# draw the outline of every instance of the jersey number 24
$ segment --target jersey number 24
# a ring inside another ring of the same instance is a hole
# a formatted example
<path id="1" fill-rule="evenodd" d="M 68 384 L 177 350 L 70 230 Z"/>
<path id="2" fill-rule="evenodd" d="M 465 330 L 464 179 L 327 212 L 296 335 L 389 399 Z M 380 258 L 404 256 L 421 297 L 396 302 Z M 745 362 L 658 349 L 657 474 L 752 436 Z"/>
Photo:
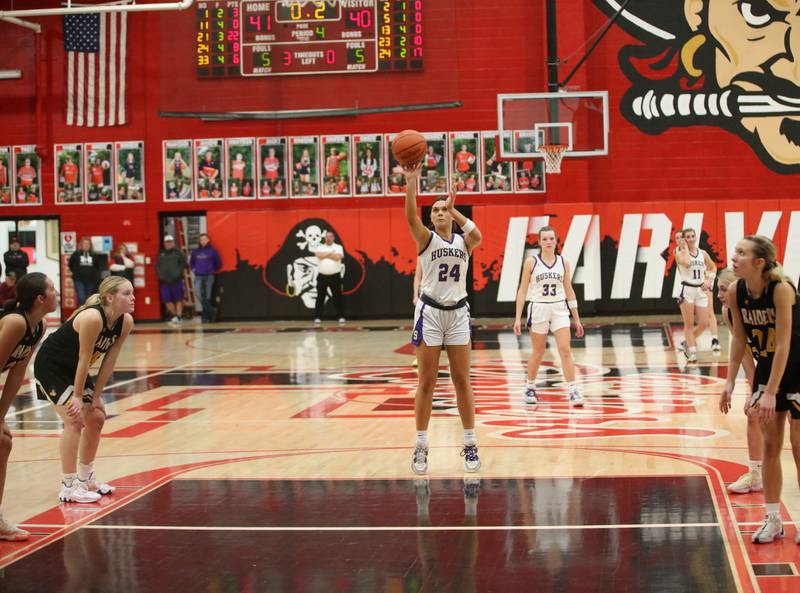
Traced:
<path id="1" fill-rule="evenodd" d="M 452 278 L 455 282 L 459 282 L 461 273 L 460 270 L 460 264 L 454 264 L 451 268 L 445 263 L 440 263 L 439 266 L 439 271 L 438 280 L 441 282 L 446 282 L 448 278 Z"/>

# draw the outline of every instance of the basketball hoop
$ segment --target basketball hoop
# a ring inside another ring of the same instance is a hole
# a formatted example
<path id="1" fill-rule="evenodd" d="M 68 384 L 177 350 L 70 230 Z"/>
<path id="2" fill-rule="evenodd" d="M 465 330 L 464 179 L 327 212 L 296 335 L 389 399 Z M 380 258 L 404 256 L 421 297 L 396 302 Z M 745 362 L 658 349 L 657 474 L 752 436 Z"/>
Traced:
<path id="1" fill-rule="evenodd" d="M 561 163 L 567 147 L 566 145 L 558 144 L 544 144 L 537 147 L 543 157 L 545 162 L 545 172 L 555 174 L 561 173 Z"/>

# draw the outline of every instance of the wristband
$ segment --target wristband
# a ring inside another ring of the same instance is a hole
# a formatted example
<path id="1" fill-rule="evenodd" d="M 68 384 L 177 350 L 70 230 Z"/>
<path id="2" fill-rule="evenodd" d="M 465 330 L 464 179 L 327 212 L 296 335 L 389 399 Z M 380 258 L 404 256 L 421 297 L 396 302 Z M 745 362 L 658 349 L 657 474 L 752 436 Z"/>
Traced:
<path id="1" fill-rule="evenodd" d="M 578 307 L 578 305 L 577 300 L 570 300 L 566 303 L 568 304 L 568 308 L 573 309 L 577 309 Z"/>
<path id="2" fill-rule="evenodd" d="M 467 235 L 473 231 L 476 227 L 475 223 L 470 219 L 466 219 L 466 221 L 461 227 L 464 233 L 464 235 Z"/>

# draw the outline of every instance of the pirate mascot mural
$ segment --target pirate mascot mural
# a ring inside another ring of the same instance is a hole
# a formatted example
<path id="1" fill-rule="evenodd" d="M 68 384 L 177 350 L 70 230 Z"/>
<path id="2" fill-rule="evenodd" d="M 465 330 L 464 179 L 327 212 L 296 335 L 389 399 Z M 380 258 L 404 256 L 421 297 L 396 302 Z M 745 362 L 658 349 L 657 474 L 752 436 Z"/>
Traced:
<path id="1" fill-rule="evenodd" d="M 674 126 L 718 126 L 736 134 L 748 143 L 769 168 L 780 173 L 800 173 L 800 4 L 799 0 L 673 0 L 594 0 L 609 16 L 619 12 L 616 23 L 642 43 L 625 47 L 619 53 L 621 69 L 633 84 L 622 100 L 621 110 L 626 119 L 646 133 L 658 134 Z"/>

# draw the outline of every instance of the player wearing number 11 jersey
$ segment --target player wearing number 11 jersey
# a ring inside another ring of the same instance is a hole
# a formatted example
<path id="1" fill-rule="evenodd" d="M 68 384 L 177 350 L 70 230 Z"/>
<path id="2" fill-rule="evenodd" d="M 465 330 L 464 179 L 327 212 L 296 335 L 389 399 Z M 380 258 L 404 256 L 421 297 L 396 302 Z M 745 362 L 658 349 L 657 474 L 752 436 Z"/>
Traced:
<path id="1" fill-rule="evenodd" d="M 456 193 L 452 188 L 448 198 L 435 201 L 431 208 L 432 231 L 424 225 L 417 214 L 416 193 L 422 163 L 404 167 L 407 184 L 405 204 L 405 212 L 409 228 L 418 248 L 418 263 L 422 272 L 419 299 L 416 306 L 412 342 L 416 346 L 419 380 L 415 398 L 416 444 L 412 460 L 412 472 L 419 474 L 427 473 L 428 466 L 428 427 L 431 417 L 433 393 L 439 373 L 439 360 L 442 348 L 446 349 L 460 417 L 464 431 L 464 445 L 462 453 L 466 472 L 476 472 L 480 467 L 475 430 L 475 407 L 469 372 L 471 360 L 469 307 L 466 288 L 468 263 L 471 253 L 481 242 L 482 236 L 474 222 L 468 219 L 454 208 Z M 463 236 L 453 232 L 454 221 L 462 228 Z"/>
<path id="2" fill-rule="evenodd" d="M 575 366 L 570 347 L 570 311 L 574 319 L 577 337 L 583 337 L 583 329 L 579 318 L 576 297 L 572 286 L 569 264 L 555 252 L 557 241 L 556 232 L 552 227 L 546 226 L 540 229 L 538 235 L 541 251 L 539 255 L 528 258 L 524 264 L 521 281 L 517 296 L 514 329 L 516 335 L 521 335 L 521 319 L 524 303 L 528 301 L 527 326 L 530 331 L 533 350 L 529 363 L 523 401 L 529 404 L 537 404 L 538 400 L 535 388 L 538 369 L 545 351 L 548 332 L 552 332 L 556 340 L 563 373 L 569 389 L 569 402 L 571 406 L 583 406 L 583 399 L 575 384 Z"/>
<path id="3" fill-rule="evenodd" d="M 705 330 L 709 324 L 709 291 L 712 290 L 716 274 L 716 266 L 708 254 L 697 246 L 697 232 L 693 229 L 688 228 L 676 233 L 675 259 L 681 279 L 681 290 L 677 298 L 683 321 L 685 339 L 680 348 L 686 356 L 688 362 L 697 362 L 696 340 Z M 718 342 L 711 347 L 716 350 Z"/>

